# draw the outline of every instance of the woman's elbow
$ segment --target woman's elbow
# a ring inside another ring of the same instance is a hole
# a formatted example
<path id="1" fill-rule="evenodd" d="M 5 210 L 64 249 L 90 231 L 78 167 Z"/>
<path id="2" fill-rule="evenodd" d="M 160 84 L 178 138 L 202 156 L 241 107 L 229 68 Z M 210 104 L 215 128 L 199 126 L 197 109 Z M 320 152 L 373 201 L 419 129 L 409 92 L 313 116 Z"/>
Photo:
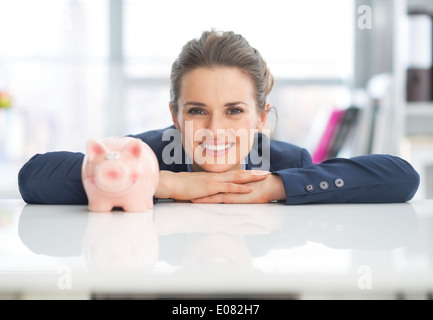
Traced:
<path id="1" fill-rule="evenodd" d="M 402 197 L 405 200 L 403 201 L 407 201 L 412 200 L 418 190 L 420 183 L 420 176 L 416 170 L 406 161 L 402 159 L 401 159 L 404 163 L 405 170 L 404 171 L 401 176 L 399 180 L 399 184 L 401 185 Z"/>
<path id="2" fill-rule="evenodd" d="M 408 201 L 412 199 L 415 195 L 418 190 L 420 183 L 420 176 L 413 168 L 413 171 L 409 174 L 408 181 L 409 188 L 408 189 L 409 193 L 406 201 Z"/>
<path id="3" fill-rule="evenodd" d="M 36 203 L 36 202 L 31 195 L 32 194 L 31 179 L 31 172 L 30 168 L 31 166 L 31 162 L 39 155 L 34 155 L 31 159 L 27 161 L 19 171 L 18 174 L 18 188 L 21 195 L 21 196 L 26 203 Z"/>

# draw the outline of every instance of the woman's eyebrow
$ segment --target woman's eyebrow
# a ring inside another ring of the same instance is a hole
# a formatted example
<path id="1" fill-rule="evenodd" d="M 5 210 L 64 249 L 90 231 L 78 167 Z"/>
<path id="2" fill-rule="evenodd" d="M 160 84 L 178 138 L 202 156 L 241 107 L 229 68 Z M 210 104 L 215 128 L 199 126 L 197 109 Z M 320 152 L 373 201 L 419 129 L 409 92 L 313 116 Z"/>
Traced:
<path id="1" fill-rule="evenodd" d="M 193 101 L 189 101 L 184 103 L 184 106 L 191 105 L 193 106 L 206 107 L 206 104 L 204 103 Z M 248 104 L 244 102 L 240 101 L 235 101 L 233 102 L 229 102 L 224 104 L 225 107 L 231 107 L 242 104 L 246 106 L 248 106 Z"/>
<path id="2" fill-rule="evenodd" d="M 235 106 L 241 104 L 246 105 L 244 106 L 248 106 L 248 104 L 244 102 L 240 101 L 236 101 L 234 102 L 229 102 L 224 105 L 226 107 L 230 107 Z"/>
<path id="3" fill-rule="evenodd" d="M 192 101 L 190 101 L 183 104 L 185 105 L 183 106 L 190 105 L 203 107 L 207 107 L 206 106 L 204 103 Z"/>

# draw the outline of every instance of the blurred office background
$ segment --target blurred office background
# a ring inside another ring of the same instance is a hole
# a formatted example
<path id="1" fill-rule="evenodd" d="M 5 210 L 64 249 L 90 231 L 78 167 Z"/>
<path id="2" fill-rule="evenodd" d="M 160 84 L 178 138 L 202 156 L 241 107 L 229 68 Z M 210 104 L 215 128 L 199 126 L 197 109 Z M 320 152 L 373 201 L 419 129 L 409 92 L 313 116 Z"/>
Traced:
<path id="1" fill-rule="evenodd" d="M 290 1 L 222 0 L 216 1 L 182 0 L 0 0 L 0 198 L 19 197 L 17 182 L 18 170 L 33 154 L 59 150 L 83 151 L 87 139 L 138 133 L 171 125 L 169 109 L 169 77 L 171 66 L 185 43 L 208 29 L 232 30 L 243 35 L 261 52 L 275 77 L 275 86 L 269 98 L 270 102 L 278 111 L 278 119 L 272 115 L 269 125 L 273 129 L 273 137 L 306 147 L 312 154 L 316 152 L 333 112 L 355 106 L 359 112 L 336 155 L 345 157 L 369 153 L 388 153 L 401 156 L 411 162 L 421 174 L 423 182 L 416 198 L 433 198 L 433 104 L 431 96 L 432 32 L 431 15 L 433 4 L 430 0 L 321 0 Z M 408 90 L 408 76 L 415 78 L 412 91 Z"/>

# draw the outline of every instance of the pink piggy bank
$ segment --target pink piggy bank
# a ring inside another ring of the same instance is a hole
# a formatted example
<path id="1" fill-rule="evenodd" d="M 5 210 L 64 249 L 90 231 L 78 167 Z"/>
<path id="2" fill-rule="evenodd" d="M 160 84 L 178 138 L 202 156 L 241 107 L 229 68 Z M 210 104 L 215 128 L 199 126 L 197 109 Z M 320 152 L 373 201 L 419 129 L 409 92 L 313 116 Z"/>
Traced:
<path id="1" fill-rule="evenodd" d="M 153 207 L 153 199 L 159 180 L 159 167 L 157 159 L 152 149 L 140 139 L 124 137 L 122 138 L 108 138 L 101 141 L 91 140 L 87 141 L 86 155 L 83 162 L 82 169 L 82 180 L 84 188 L 88 198 L 89 206 L 89 211 L 100 212 L 106 212 L 110 211 L 115 207 L 121 207 L 125 211 L 145 211 Z"/>

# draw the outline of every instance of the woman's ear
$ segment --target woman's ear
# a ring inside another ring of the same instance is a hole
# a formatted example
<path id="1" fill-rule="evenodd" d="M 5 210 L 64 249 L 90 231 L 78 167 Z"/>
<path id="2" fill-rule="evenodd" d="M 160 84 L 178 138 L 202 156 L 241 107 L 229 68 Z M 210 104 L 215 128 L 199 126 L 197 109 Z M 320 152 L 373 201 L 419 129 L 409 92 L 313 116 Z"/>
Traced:
<path id="1" fill-rule="evenodd" d="M 261 111 L 259 115 L 259 122 L 257 128 L 260 131 L 265 126 L 268 116 L 270 109 L 270 104 L 268 101 L 265 106 L 264 110 Z"/>
<path id="2" fill-rule="evenodd" d="M 170 101 L 169 103 L 169 107 L 172 118 L 173 123 L 176 129 L 180 131 L 180 127 L 178 119 L 178 113 L 173 110 L 172 102 Z"/>

